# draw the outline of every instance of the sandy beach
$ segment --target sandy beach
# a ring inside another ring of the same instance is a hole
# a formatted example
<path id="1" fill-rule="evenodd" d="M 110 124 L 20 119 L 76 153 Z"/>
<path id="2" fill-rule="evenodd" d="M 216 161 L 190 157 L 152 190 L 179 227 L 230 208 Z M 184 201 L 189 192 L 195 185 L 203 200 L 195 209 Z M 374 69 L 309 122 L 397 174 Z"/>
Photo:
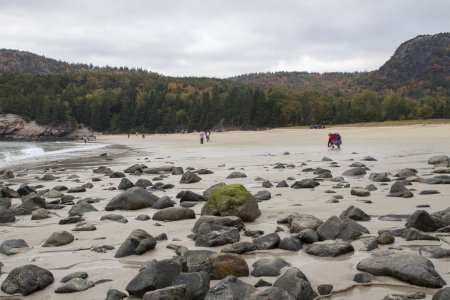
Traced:
<path id="1" fill-rule="evenodd" d="M 38 190 L 50 189 L 62 185 L 72 188 L 88 183 L 94 185 L 85 192 L 70 194 L 76 197 L 74 201 L 87 198 L 99 199 L 92 204 L 98 211 L 83 214 L 84 221 L 96 225 L 96 231 L 72 231 L 76 224 L 59 225 L 59 220 L 68 216 L 71 205 L 50 212 L 50 218 L 31 221 L 31 215 L 16 216 L 15 223 L 0 224 L 0 242 L 11 239 L 24 239 L 30 248 L 18 254 L 7 256 L 0 254 L 0 261 L 3 265 L 0 283 L 4 281 L 11 270 L 22 265 L 34 264 L 50 271 L 56 279 L 51 285 L 26 297 L 0 292 L 0 299 L 104 299 L 108 290 L 112 288 L 125 292 L 125 287 L 137 273 L 141 264 L 152 259 L 160 260 L 175 257 L 175 251 L 165 248 L 171 243 L 193 249 L 207 249 L 219 252 L 223 246 L 208 248 L 195 247 L 195 242 L 188 237 L 195 223 L 195 218 L 165 223 L 153 220 L 139 221 L 134 218 L 144 213 L 152 217 L 157 210 L 152 208 L 106 212 L 105 207 L 108 202 L 123 191 L 110 189 L 118 186 L 121 179 L 93 173 L 94 168 L 105 166 L 120 172 L 135 164 L 144 164 L 150 168 L 166 166 L 212 170 L 212 174 L 200 175 L 202 181 L 191 184 L 180 184 L 180 175 L 169 175 L 160 181 L 174 185 L 172 189 L 150 191 L 159 197 L 168 196 L 180 206 L 176 196 L 180 191 L 189 190 L 201 194 L 209 187 L 220 182 L 242 184 L 253 194 L 266 189 L 271 193 L 272 199 L 258 203 L 261 214 L 255 221 L 245 223 L 246 229 L 261 230 L 266 234 L 275 232 L 278 226 L 284 230 L 277 233 L 283 238 L 291 235 L 286 225 L 277 224 L 277 220 L 292 213 L 310 214 L 324 221 L 333 216 L 338 216 L 351 205 L 357 206 L 371 217 L 371 221 L 359 222 L 371 232 L 352 242 L 355 252 L 335 257 L 320 257 L 307 254 L 304 250 L 292 251 L 278 249 L 250 251 L 241 255 L 252 270 L 251 265 L 260 258 L 275 256 L 282 258 L 305 273 L 315 291 L 320 284 L 333 284 L 332 299 L 380 299 L 389 294 L 412 294 L 423 291 L 430 300 L 438 289 L 415 286 L 387 276 L 378 276 L 369 287 L 352 281 L 358 262 L 372 255 L 372 251 L 363 250 L 363 241 L 378 236 L 378 230 L 404 227 L 406 219 L 398 221 L 381 221 L 378 216 L 390 214 L 409 215 L 418 210 L 417 205 L 430 205 L 422 209 L 430 213 L 450 208 L 450 184 L 432 185 L 418 182 L 406 187 L 415 194 L 413 198 L 386 197 L 394 180 L 385 185 L 369 180 L 369 174 L 387 172 L 391 179 L 400 169 L 415 168 L 419 177 L 430 178 L 436 175 L 432 173 L 434 167 L 426 162 L 431 156 L 450 155 L 450 125 L 414 125 L 391 127 L 337 127 L 318 130 L 289 128 L 258 131 L 240 131 L 212 133 L 210 142 L 199 144 L 199 133 L 160 135 L 110 135 L 97 136 L 97 141 L 117 146 L 115 151 L 102 150 L 107 156 L 82 157 L 65 161 L 13 166 L 9 168 L 16 174 L 24 175 L 3 181 L 16 191 L 22 183 L 27 183 L 31 186 L 42 185 Z M 344 177 L 350 188 L 336 188 L 336 182 L 325 179 L 313 189 L 276 188 L 276 184 L 284 179 L 290 185 L 298 180 L 316 177 L 310 172 L 301 172 L 306 168 L 329 168 L 334 178 L 341 175 L 355 162 L 363 162 L 369 170 L 365 176 Z M 134 229 L 143 229 L 153 236 L 165 233 L 169 240 L 159 241 L 154 249 L 139 255 L 133 255 L 122 258 L 113 258 L 116 250 Z M 82 292 L 63 294 L 54 293 L 62 277 L 77 271 L 87 272 L 91 281 L 108 280 Z M 421 246 L 439 246 L 448 250 L 450 241 L 449 233 L 438 233 L 438 241 L 424 240 L 407 241 L 397 236 L 391 245 L 379 245 L 379 249 L 401 248 L 406 252 L 418 253 Z M 41 247 L 53 231 L 66 230 L 74 235 L 75 240 L 67 245 L 56 247 Z M 440 276 L 450 284 L 450 258 L 431 259 Z M 342 150 L 327 149 L 327 133 L 337 131 L 343 136 Z M 367 198 L 349 194 L 352 187 L 364 187 L 373 183 L 377 188 Z M 102 215 L 114 213 L 124 216 L 129 222 L 100 221 Z M 145 174 L 139 175 L 125 174 L 133 182 L 139 179 L 147 179 L 155 183 L 157 175 Z M 100 254 L 89 249 L 103 245 L 111 245 L 116 248 Z M 233 171 L 245 172 L 246 178 L 225 179 Z M 238 279 L 253 285 L 261 278 L 249 276 Z M 419 191 L 432 189 L 440 192 L 432 195 L 420 195 Z M 264 188 L 258 177 L 273 183 L 274 187 Z M 199 218 L 203 203 L 191 207 Z M 58 178 L 48 181 L 39 180 L 46 173 Z M 12 207 L 21 204 L 20 198 L 12 198 Z M 278 163 L 294 166 L 279 169 L 273 167 Z M 342 195 L 337 204 L 329 202 L 337 195 Z M 277 277 L 262 277 L 267 282 L 273 283 Z M 241 241 L 251 241 L 253 238 L 241 234 Z M 361 161 L 366 156 L 372 156 L 377 161 Z M 214 287 L 219 280 L 212 280 L 210 286 Z M 92 178 L 102 179 L 93 183 Z M 129 299 L 139 299 L 130 295 Z"/>

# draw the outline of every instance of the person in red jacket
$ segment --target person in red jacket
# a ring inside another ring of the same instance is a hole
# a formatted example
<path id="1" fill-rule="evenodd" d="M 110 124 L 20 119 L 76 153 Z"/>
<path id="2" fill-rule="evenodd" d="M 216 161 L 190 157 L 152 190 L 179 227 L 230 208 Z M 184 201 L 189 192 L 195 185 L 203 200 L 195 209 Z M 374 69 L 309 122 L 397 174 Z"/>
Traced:
<path id="1" fill-rule="evenodd" d="M 328 136 L 329 136 L 328 143 L 328 147 L 334 148 L 334 146 L 337 146 L 338 149 L 340 149 L 340 145 L 342 144 L 342 140 L 340 134 L 338 133 L 329 133 Z"/>

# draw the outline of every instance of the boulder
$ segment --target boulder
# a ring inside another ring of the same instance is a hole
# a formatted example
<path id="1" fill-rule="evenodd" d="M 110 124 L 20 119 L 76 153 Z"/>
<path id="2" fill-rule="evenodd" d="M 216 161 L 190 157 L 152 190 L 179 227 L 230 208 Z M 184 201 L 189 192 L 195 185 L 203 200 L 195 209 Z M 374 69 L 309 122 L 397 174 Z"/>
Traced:
<path id="1" fill-rule="evenodd" d="M 140 229 L 135 229 L 120 246 L 115 255 L 116 258 L 124 257 L 132 255 L 141 255 L 147 251 L 155 248 L 157 242 L 154 237 L 149 234 L 145 231 Z"/>
<path id="2" fill-rule="evenodd" d="M 240 280 L 235 276 L 228 276 L 222 280 L 218 283 L 216 287 L 210 289 L 206 296 L 205 300 L 209 300 L 242 299 L 251 299 L 251 295 L 256 291 L 255 287 Z"/>
<path id="3" fill-rule="evenodd" d="M 168 207 L 170 208 L 165 208 L 160 210 L 153 215 L 153 220 L 162 221 L 176 221 L 186 219 L 196 219 L 194 210 L 190 209 L 191 208 L 177 207 Z"/>
<path id="4" fill-rule="evenodd" d="M 44 288 L 53 283 L 54 279 L 53 274 L 47 270 L 31 264 L 15 268 L 11 271 L 3 282 L 1 286 L 2 291 L 8 294 L 12 294 L 19 293 L 26 296 Z"/>
<path id="5" fill-rule="evenodd" d="M 369 179 L 375 182 L 390 182 L 391 180 L 388 176 L 388 174 L 386 173 L 372 173 L 369 175 Z"/>
<path id="6" fill-rule="evenodd" d="M 182 176 L 180 180 L 180 184 L 181 183 L 187 184 L 196 183 L 202 180 L 198 175 L 190 171 L 186 171 Z"/>
<path id="7" fill-rule="evenodd" d="M 421 240 L 435 240 L 439 241 L 439 238 L 436 237 L 431 235 L 427 234 L 424 232 L 412 227 L 413 228 L 408 228 L 404 231 L 403 236 L 403 237 L 406 241 Z"/>
<path id="8" fill-rule="evenodd" d="M 382 250 L 372 254 L 372 256 L 363 260 L 357 264 L 357 269 L 360 271 L 364 271 L 376 276 L 389 276 L 414 285 L 433 288 L 439 288 L 447 284 L 436 271 L 431 261 L 417 254 L 409 252 L 388 250 Z"/>
<path id="9" fill-rule="evenodd" d="M 148 187 L 153 185 L 151 181 L 146 179 L 141 179 L 143 178 L 139 179 L 138 179 L 135 184 L 135 187 L 139 187 L 145 189 Z"/>
<path id="10" fill-rule="evenodd" d="M 278 188 L 289 187 L 289 186 L 285 180 L 283 180 L 279 182 L 276 186 Z"/>
<path id="11" fill-rule="evenodd" d="M 372 281 L 376 279 L 377 278 L 373 275 L 369 273 L 365 272 L 358 272 L 358 273 L 354 275 L 353 280 L 354 281 L 358 283 L 364 284 L 368 284 L 372 282 Z"/>
<path id="12" fill-rule="evenodd" d="M 297 267 L 291 267 L 286 269 L 280 277 L 274 282 L 273 287 L 277 287 L 287 292 L 296 299 L 301 300 L 306 300 L 315 299 L 318 295 L 312 288 L 308 279 Z"/>
<path id="13" fill-rule="evenodd" d="M 124 298 L 128 297 L 128 295 L 115 289 L 109 289 L 107 292 L 107 298 L 106 296 L 105 300 L 120 300 Z"/>
<path id="14" fill-rule="evenodd" d="M 14 214 L 13 211 L 7 208 L 0 206 L 0 223 L 8 223 L 15 222 L 15 218 L 16 219 Z"/>
<path id="15" fill-rule="evenodd" d="M 207 201 L 207 198 L 201 195 L 200 195 L 188 190 L 189 191 L 186 191 L 180 192 L 180 203 L 183 202 L 187 201 L 194 202 L 202 202 Z"/>
<path id="16" fill-rule="evenodd" d="M 305 251 L 308 254 L 323 257 L 334 257 L 355 251 L 351 244 L 347 242 L 329 241 L 324 241 L 322 242 L 316 242 L 308 246 L 306 246 Z"/>
<path id="17" fill-rule="evenodd" d="M 204 271 L 198 271 L 200 272 L 181 273 L 176 277 L 172 283 L 172 285 L 185 285 L 189 295 L 190 295 L 191 299 L 203 299 L 209 290 L 210 286 L 210 281 L 208 273 Z"/>
<path id="18" fill-rule="evenodd" d="M 312 179 L 302 179 L 304 180 L 296 181 L 290 186 L 290 187 L 294 189 L 313 188 L 314 188 L 319 185 L 320 185 L 320 183 Z"/>
<path id="19" fill-rule="evenodd" d="M 127 223 L 128 221 L 124 216 L 117 214 L 109 214 L 101 216 L 100 221 L 103 221 L 108 220 L 117 222 L 122 223 Z"/>
<path id="20" fill-rule="evenodd" d="M 46 208 L 46 204 L 44 199 L 36 194 L 34 193 L 33 193 L 26 196 L 21 199 L 22 203 L 13 210 L 15 215 L 28 215 L 32 213 L 32 211 L 41 208 Z"/>
<path id="21" fill-rule="evenodd" d="M 164 196 L 160 198 L 151 206 L 151 207 L 155 209 L 163 209 L 171 207 L 175 206 L 174 205 L 173 201 L 168 196 Z"/>
<path id="22" fill-rule="evenodd" d="M 378 235 L 376 240 L 378 244 L 382 245 L 393 244 L 395 240 L 395 238 L 391 232 L 389 231 L 383 231 Z"/>
<path id="23" fill-rule="evenodd" d="M 254 196 L 255 199 L 259 202 L 269 200 L 271 199 L 271 193 L 268 191 L 264 190 L 262 191 L 258 191 Z"/>
<path id="24" fill-rule="evenodd" d="M 357 188 L 352 188 L 350 192 L 351 194 L 352 195 L 361 197 L 365 197 L 370 196 L 370 191 L 366 189 L 355 187 Z"/>
<path id="25" fill-rule="evenodd" d="M 307 243 L 312 243 L 317 242 L 319 241 L 319 237 L 316 231 L 312 229 L 304 229 L 297 234 L 298 239 L 302 242 Z"/>
<path id="26" fill-rule="evenodd" d="M 339 217 L 340 218 L 348 217 L 349 218 L 356 221 L 368 221 L 371 219 L 369 215 L 368 215 L 363 211 L 357 207 L 353 206 L 348 207 L 345 211 L 343 211 Z"/>
<path id="27" fill-rule="evenodd" d="M 82 216 L 85 214 L 83 213 L 89 212 L 98 211 L 97 209 L 88 202 L 85 200 L 81 200 L 76 203 L 72 207 L 69 211 L 69 216 L 76 216 L 74 215 Z"/>
<path id="28" fill-rule="evenodd" d="M 6 240 L 1 243 L 0 248 L 0 253 L 1 253 L 5 255 L 12 255 L 20 253 L 25 251 L 29 249 L 29 247 L 26 242 L 22 239 L 13 239 L 9 240 Z"/>
<path id="29" fill-rule="evenodd" d="M 184 171 L 182 167 L 174 167 L 171 174 L 174 175 L 181 175 L 185 172 Z"/>
<path id="30" fill-rule="evenodd" d="M 281 249 L 291 251 L 298 251 L 302 248 L 302 244 L 300 240 L 297 236 L 290 236 L 282 239 L 281 240 L 278 245 L 278 248 Z"/>
<path id="31" fill-rule="evenodd" d="M 245 222 L 251 222 L 261 215 L 256 199 L 247 191 L 243 185 L 239 184 L 232 184 L 218 187 L 212 191 L 207 202 L 203 207 L 201 214 L 203 215 L 226 216 L 238 216 Z"/>
<path id="32" fill-rule="evenodd" d="M 208 257 L 214 254 L 218 254 L 216 252 L 209 250 L 187 250 L 182 253 L 181 257 L 183 262 L 183 271 L 186 272 L 198 272 L 203 271 L 206 269 L 204 265 L 204 263 Z M 208 274 L 208 278 L 209 280 L 209 276 Z"/>
<path id="33" fill-rule="evenodd" d="M 434 156 L 428 159 L 428 164 L 432 165 L 436 165 L 447 164 L 449 163 L 449 157 L 445 155 L 440 155 L 438 156 Z"/>
<path id="34" fill-rule="evenodd" d="M 9 209 L 11 206 L 11 200 L 10 198 L 6 198 L 0 197 L 0 208 L 4 208 Z"/>
<path id="35" fill-rule="evenodd" d="M 391 197 L 395 197 L 410 198 L 414 196 L 413 193 L 408 190 L 401 181 L 397 181 L 391 186 L 390 193 L 386 196 Z"/>
<path id="36" fill-rule="evenodd" d="M 95 225 L 91 224 L 87 223 L 89 224 L 77 224 L 76 227 L 71 231 L 95 231 L 97 229 Z"/>
<path id="37" fill-rule="evenodd" d="M 360 167 L 356 167 L 345 171 L 342 175 L 344 176 L 351 177 L 358 176 L 362 176 L 366 174 L 366 172 L 365 168 Z"/>
<path id="38" fill-rule="evenodd" d="M 235 242 L 235 243 L 228 245 L 224 246 L 221 250 L 222 253 L 227 253 L 242 254 L 248 252 L 257 250 L 256 249 L 256 245 L 252 242 Z"/>
<path id="39" fill-rule="evenodd" d="M 64 194 L 58 191 L 51 189 L 53 190 L 49 190 L 46 194 L 45 192 L 45 197 L 48 198 L 52 199 L 57 198 L 61 198 Z"/>
<path id="40" fill-rule="evenodd" d="M 95 286 L 95 283 L 91 281 L 81 278 L 72 278 L 72 279 L 64 283 L 55 289 L 55 293 L 71 293 L 78 292 L 86 290 Z"/>
<path id="41" fill-rule="evenodd" d="M 175 279 L 180 273 L 180 265 L 172 260 L 165 259 L 159 261 L 153 260 L 146 263 L 144 267 L 139 272 L 128 284 L 126 287 L 127 292 L 131 295 L 139 297 L 143 297 L 146 292 L 157 290 L 163 288 L 170 286 Z"/>
<path id="42" fill-rule="evenodd" d="M 409 217 L 405 226 L 407 228 L 413 227 L 417 229 L 421 230 L 425 232 L 432 232 L 438 229 L 439 227 L 435 220 L 429 213 L 424 210 L 417 210 Z"/>
<path id="43" fill-rule="evenodd" d="M 21 185 L 20 186 L 17 190 L 18 194 L 21 196 L 25 196 L 29 194 L 34 193 L 36 192 L 35 188 L 29 186 L 29 185 L 25 183 Z"/>
<path id="44" fill-rule="evenodd" d="M 362 235 L 369 232 L 365 227 L 348 218 L 339 218 L 335 216 L 332 216 L 319 227 L 316 232 L 321 240 L 328 240 L 341 239 L 345 241 L 358 239 Z"/>
<path id="45" fill-rule="evenodd" d="M 79 193 L 86 192 L 86 188 L 82 186 L 79 186 L 70 188 L 69 189 L 67 192 L 68 193 Z"/>
<path id="46" fill-rule="evenodd" d="M 239 230 L 234 227 L 223 227 L 208 231 L 204 229 L 200 232 L 195 240 L 195 245 L 198 247 L 213 247 L 228 244 L 233 244 L 239 242 L 240 238 Z"/>
<path id="47" fill-rule="evenodd" d="M 266 235 L 265 235 L 255 239 L 253 239 L 253 242 L 258 250 L 266 250 L 270 249 L 277 248 L 280 242 L 280 238 L 278 234 L 276 233 L 271 233 Z"/>
<path id="48" fill-rule="evenodd" d="M 197 233 L 201 233 L 200 228 L 208 232 L 217 228 L 228 227 L 235 227 L 239 231 L 245 228 L 245 225 L 241 218 L 234 216 L 221 217 L 217 216 L 201 216 L 196 222 L 191 232 Z"/>
<path id="49" fill-rule="evenodd" d="M 145 293 L 142 299 L 145 300 L 178 300 L 191 299 L 190 289 L 189 291 L 186 286 L 187 285 L 182 284 L 180 285 L 175 285 L 159 289 Z"/>
<path id="50" fill-rule="evenodd" d="M 280 275 L 281 271 L 281 269 L 287 266 L 291 265 L 283 259 L 278 257 L 269 257 L 267 258 L 262 258 L 256 261 L 252 264 L 253 270 L 251 273 L 251 275 L 256 277 L 269 276 L 275 277 Z"/>
<path id="51" fill-rule="evenodd" d="M 74 236 L 70 233 L 66 231 L 59 231 L 52 233 L 52 234 L 45 242 L 42 246 L 43 247 L 55 247 L 65 245 L 70 243 L 74 240 Z"/>
<path id="52" fill-rule="evenodd" d="M 118 186 L 118 189 L 121 190 L 126 190 L 135 186 L 132 181 L 127 178 L 122 178 Z"/>
<path id="53" fill-rule="evenodd" d="M 72 273 L 63 277 L 60 281 L 62 283 L 68 282 L 69 281 L 74 278 L 79 278 L 84 279 L 88 278 L 88 274 L 85 272 L 75 272 L 73 273 Z"/>
<path id="54" fill-rule="evenodd" d="M 247 175 L 241 172 L 233 172 L 226 177 L 227 179 L 240 178 L 246 178 L 247 176 Z"/>
<path id="55" fill-rule="evenodd" d="M 109 203 L 106 205 L 105 210 L 110 211 L 119 209 L 128 210 L 135 210 L 150 207 L 160 198 L 153 194 L 139 187 L 135 187 L 127 190 L 111 199 Z"/>
<path id="56" fill-rule="evenodd" d="M 435 247 L 429 246 L 431 247 L 421 247 L 419 251 L 420 255 L 424 257 L 437 259 L 444 258 L 449 258 L 450 256 L 450 249 L 446 249 L 441 247 Z"/>
<path id="57" fill-rule="evenodd" d="M 222 182 L 215 184 L 210 187 L 203 192 L 203 196 L 207 199 L 208 199 L 210 194 L 214 189 L 218 187 L 225 186 L 226 184 Z"/>
<path id="58" fill-rule="evenodd" d="M 441 289 L 433 296 L 432 300 L 446 300 L 450 299 L 450 287 L 446 287 Z"/>
<path id="59" fill-rule="evenodd" d="M 112 178 L 123 178 L 127 176 L 123 173 L 121 172 L 111 172 L 113 173 L 109 174 L 109 177 Z"/>
<path id="60" fill-rule="evenodd" d="M 288 217 L 288 221 L 291 234 L 292 233 L 298 233 L 302 231 L 302 230 L 309 229 L 315 230 L 324 222 L 314 216 L 306 214 L 293 214 Z"/>
<path id="61" fill-rule="evenodd" d="M 266 289 L 265 290 L 255 294 L 254 295 L 252 299 L 259 300 L 295 300 L 296 298 L 294 297 L 286 291 L 278 287 L 270 287 Z"/>
<path id="62" fill-rule="evenodd" d="M 204 264 L 205 268 L 209 275 L 211 280 L 219 280 L 231 275 L 238 277 L 245 276 L 249 276 L 249 269 L 246 261 L 238 255 L 229 253 L 219 253 L 211 255 L 207 258 Z"/>
<path id="63" fill-rule="evenodd" d="M 84 221 L 84 219 L 80 216 L 74 215 L 76 216 L 72 216 L 65 218 L 62 219 L 57 223 L 61 225 L 68 224 L 78 223 L 79 222 Z"/>
<path id="64" fill-rule="evenodd" d="M 149 168 L 146 165 L 142 164 L 135 164 L 127 168 L 122 172 L 127 173 L 129 173 L 134 174 L 137 170 L 137 172 L 142 173 L 144 169 Z"/>
<path id="65" fill-rule="evenodd" d="M 40 220 L 50 218 L 49 211 L 43 208 L 40 208 L 33 211 L 32 214 L 31 220 Z"/>

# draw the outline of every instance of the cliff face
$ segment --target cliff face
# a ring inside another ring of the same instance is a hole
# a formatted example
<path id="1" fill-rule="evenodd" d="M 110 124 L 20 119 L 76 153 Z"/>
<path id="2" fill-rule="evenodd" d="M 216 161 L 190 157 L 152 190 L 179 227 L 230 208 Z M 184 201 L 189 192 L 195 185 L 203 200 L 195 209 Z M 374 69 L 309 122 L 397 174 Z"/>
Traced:
<path id="1" fill-rule="evenodd" d="M 11 114 L 2 114 L 0 117 L 0 140 L 22 140 L 33 141 L 71 139 L 78 139 L 89 134 L 85 133 L 77 134 L 68 127 L 64 126 L 59 126 L 55 127 L 51 126 L 42 126 L 33 121 L 32 122 L 28 122 L 19 116 Z"/>
<path id="2" fill-rule="evenodd" d="M 434 35 L 421 35 L 405 42 L 399 46 L 392 57 L 378 70 L 374 72 L 375 78 L 388 82 L 391 86 L 399 86 L 417 81 L 428 80 L 437 83 L 441 83 L 450 79 L 450 33 L 441 33 Z"/>

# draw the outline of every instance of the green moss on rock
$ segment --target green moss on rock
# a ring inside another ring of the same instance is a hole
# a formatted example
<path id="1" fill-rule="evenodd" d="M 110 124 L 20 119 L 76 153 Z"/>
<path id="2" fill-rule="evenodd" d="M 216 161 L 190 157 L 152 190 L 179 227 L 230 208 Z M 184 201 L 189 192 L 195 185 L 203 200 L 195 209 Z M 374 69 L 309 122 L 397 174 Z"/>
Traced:
<path id="1" fill-rule="evenodd" d="M 259 210 L 257 202 L 249 191 L 241 184 L 231 184 L 229 185 L 221 186 L 214 189 L 210 194 L 208 202 L 204 206 L 202 210 L 202 215 L 231 216 L 238 216 L 244 221 L 252 221 L 258 217 L 261 213 Z"/>

